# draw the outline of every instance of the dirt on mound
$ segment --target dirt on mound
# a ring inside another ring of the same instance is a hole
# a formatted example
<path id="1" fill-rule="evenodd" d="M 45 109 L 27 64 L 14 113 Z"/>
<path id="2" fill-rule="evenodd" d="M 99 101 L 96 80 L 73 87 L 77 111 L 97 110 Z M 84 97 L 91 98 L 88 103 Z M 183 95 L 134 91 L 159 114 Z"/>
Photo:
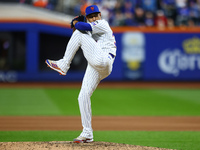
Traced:
<path id="1" fill-rule="evenodd" d="M 81 150 L 122 150 L 170 150 L 170 149 L 154 147 L 140 146 L 131 145 L 125 144 L 113 143 L 105 142 L 101 142 L 83 143 L 79 144 L 71 142 L 72 141 L 53 141 L 51 142 L 0 142 L 0 150 L 35 150 L 33 149 L 40 150 Z"/>

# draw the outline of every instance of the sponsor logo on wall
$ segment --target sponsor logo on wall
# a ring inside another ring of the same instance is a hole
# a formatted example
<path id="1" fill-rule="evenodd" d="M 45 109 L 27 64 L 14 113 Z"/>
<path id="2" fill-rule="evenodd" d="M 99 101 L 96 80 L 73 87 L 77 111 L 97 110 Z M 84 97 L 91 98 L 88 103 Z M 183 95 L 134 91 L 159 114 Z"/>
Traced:
<path id="1" fill-rule="evenodd" d="M 122 58 L 123 66 L 124 76 L 126 79 L 135 80 L 141 79 L 143 76 L 143 63 L 145 59 L 145 37 L 143 33 L 137 32 L 127 32 L 129 33 L 124 33 L 122 37 L 122 42 L 123 46 L 122 53 Z"/>
<path id="2" fill-rule="evenodd" d="M 194 38 L 185 39 L 182 43 L 182 49 L 174 48 L 176 49 L 166 49 L 161 52 L 158 58 L 158 65 L 161 71 L 166 74 L 170 74 L 176 77 L 185 72 L 186 71 L 190 71 L 199 70 L 200 72 L 200 38 L 196 37 L 192 37 Z"/>

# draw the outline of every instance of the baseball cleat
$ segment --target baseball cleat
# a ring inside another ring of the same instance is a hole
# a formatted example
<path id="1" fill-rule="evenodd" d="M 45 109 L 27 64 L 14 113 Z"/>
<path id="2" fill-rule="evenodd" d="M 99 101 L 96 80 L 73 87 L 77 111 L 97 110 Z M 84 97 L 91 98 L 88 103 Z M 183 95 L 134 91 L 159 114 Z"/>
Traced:
<path id="1" fill-rule="evenodd" d="M 60 69 L 56 63 L 56 61 L 50 60 L 48 59 L 44 62 L 48 65 L 47 66 L 56 71 L 61 75 L 66 75 L 66 72 L 65 72 Z"/>
<path id="2" fill-rule="evenodd" d="M 93 142 L 93 139 L 91 139 L 79 136 L 80 137 L 75 138 L 73 141 L 73 143 L 89 143 Z"/>

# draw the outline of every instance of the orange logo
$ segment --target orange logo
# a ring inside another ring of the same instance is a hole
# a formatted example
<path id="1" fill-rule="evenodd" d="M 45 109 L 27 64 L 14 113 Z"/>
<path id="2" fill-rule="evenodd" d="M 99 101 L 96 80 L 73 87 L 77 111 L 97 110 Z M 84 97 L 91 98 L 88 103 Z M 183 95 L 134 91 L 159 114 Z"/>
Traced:
<path id="1" fill-rule="evenodd" d="M 94 11 L 94 7 L 91 7 L 91 10 Z"/>

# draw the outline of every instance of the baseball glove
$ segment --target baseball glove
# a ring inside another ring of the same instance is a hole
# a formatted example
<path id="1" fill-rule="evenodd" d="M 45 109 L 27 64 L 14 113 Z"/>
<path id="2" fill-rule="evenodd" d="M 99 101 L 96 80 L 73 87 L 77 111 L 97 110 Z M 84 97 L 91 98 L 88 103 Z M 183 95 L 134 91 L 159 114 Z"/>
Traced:
<path id="1" fill-rule="evenodd" d="M 79 22 L 86 22 L 86 17 L 83 15 L 78 15 L 80 16 L 76 16 L 76 17 L 72 19 L 71 24 L 71 28 L 74 28 L 73 21 L 77 20 Z"/>

